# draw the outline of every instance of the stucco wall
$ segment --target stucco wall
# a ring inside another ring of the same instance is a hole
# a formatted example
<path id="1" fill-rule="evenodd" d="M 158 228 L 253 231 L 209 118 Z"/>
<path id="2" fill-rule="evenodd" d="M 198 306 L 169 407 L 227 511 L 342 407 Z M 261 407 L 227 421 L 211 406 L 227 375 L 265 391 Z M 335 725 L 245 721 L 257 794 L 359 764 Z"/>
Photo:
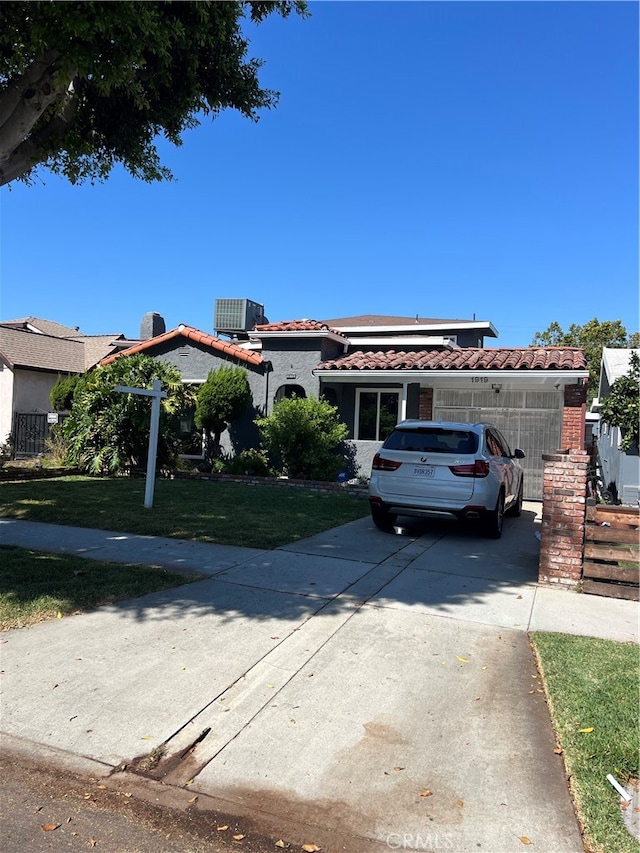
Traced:
<path id="1" fill-rule="evenodd" d="M 261 416 L 265 411 L 267 386 L 263 368 L 250 365 L 239 365 L 237 361 L 190 343 L 173 350 L 169 350 L 170 342 L 166 349 L 158 348 L 153 354 L 154 358 L 177 367 L 185 383 L 200 384 L 205 381 L 210 372 L 222 366 L 243 367 L 246 371 L 251 393 L 251 402 L 243 416 L 233 423 L 230 431 L 226 430 L 221 437 L 221 446 L 225 452 L 238 452 L 246 447 L 255 446 L 259 443 L 257 428 L 254 423 L 255 418 Z"/>
<path id="2" fill-rule="evenodd" d="M 0 443 L 4 443 L 11 432 L 12 426 L 13 400 L 13 372 L 5 365 L 0 371 Z"/>
<path id="3" fill-rule="evenodd" d="M 14 374 L 13 393 L 13 410 L 22 412 L 31 411 L 47 412 L 51 410 L 50 393 L 58 378 L 58 374 L 25 370 L 16 370 Z"/>

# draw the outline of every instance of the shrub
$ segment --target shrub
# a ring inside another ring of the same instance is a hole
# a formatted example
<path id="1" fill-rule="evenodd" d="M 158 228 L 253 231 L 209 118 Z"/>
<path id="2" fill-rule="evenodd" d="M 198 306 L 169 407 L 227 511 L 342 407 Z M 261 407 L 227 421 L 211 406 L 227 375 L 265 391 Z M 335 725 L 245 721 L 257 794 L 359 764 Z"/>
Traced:
<path id="1" fill-rule="evenodd" d="M 249 449 L 243 451 L 235 456 L 225 467 L 225 473 L 236 475 L 249 475 L 267 477 L 272 475 L 272 473 L 267 456 L 264 450 L 254 449 Z"/>
<path id="2" fill-rule="evenodd" d="M 82 379 L 81 375 L 76 374 L 65 377 L 59 375 L 55 384 L 50 393 L 50 402 L 53 410 L 60 411 L 71 410 L 75 392 Z"/>
<path id="3" fill-rule="evenodd" d="M 155 378 L 160 379 L 166 397 L 161 400 L 157 456 L 157 468 L 172 467 L 180 449 L 180 436 L 175 427 L 175 414 L 188 408 L 191 401 L 177 368 L 143 354 L 121 355 L 112 363 L 86 374 L 75 395 L 71 413 L 62 426 L 62 431 L 67 444 L 67 458 L 69 463 L 91 473 L 112 474 L 144 468 L 148 454 L 150 419 L 150 402 L 148 397 L 115 391 L 116 386 L 121 385 L 138 388 L 150 388 Z"/>
<path id="4" fill-rule="evenodd" d="M 256 420 L 263 445 L 276 469 L 293 478 L 334 481 L 344 465 L 344 456 L 339 452 L 348 432 L 347 426 L 339 419 L 336 408 L 323 399 L 294 397 L 278 402 L 270 416 Z"/>

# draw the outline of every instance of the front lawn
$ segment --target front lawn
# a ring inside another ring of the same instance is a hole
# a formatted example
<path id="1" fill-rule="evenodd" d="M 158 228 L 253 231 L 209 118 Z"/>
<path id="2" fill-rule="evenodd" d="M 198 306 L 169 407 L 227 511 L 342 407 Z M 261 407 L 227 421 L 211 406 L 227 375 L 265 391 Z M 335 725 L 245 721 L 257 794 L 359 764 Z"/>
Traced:
<path id="1" fill-rule="evenodd" d="M 623 824 L 620 807 L 620 797 L 606 778 L 609 773 L 624 787 L 629 778 L 638 778 L 640 747 L 639 722 L 639 649 L 637 645 L 585 637 L 551 633 L 535 633 L 531 636 L 544 681 L 552 720 L 563 755 L 577 814 L 583 830 L 588 853 L 638 853 L 639 845 Z"/>
<path id="2" fill-rule="evenodd" d="M 59 618 L 90 609 L 199 580 L 205 576 L 191 574 L 187 575 L 144 566 L 115 564 L 67 555 L 47 554 L 11 546 L 0 546 L 0 630 L 23 627 L 51 618 Z"/>
<path id="3" fill-rule="evenodd" d="M 144 535 L 158 535 L 219 544 L 271 549 L 299 540 L 367 515 L 369 511 L 366 497 L 357 494 L 321 492 L 298 488 L 197 480 L 156 480 L 153 508 L 144 509 L 145 479 L 74 477 L 69 476 L 54 479 L 0 482 L 0 516 L 50 523 L 111 530 Z"/>

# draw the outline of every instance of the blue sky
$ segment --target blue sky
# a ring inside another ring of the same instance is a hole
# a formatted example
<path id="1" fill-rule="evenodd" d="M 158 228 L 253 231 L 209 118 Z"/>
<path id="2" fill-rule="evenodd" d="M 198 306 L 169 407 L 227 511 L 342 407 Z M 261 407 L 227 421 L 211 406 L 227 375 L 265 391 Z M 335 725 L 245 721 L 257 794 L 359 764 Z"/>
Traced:
<path id="1" fill-rule="evenodd" d="M 251 54 L 265 59 L 261 83 L 281 92 L 280 104 L 255 124 L 230 112 L 185 134 L 182 148 L 159 143 L 164 163 L 173 170 L 175 183 L 145 185 L 118 169 L 104 185 L 74 187 L 44 171 L 36 186 L 13 185 L 0 191 L 0 320 L 35 315 L 80 328 L 83 333 L 139 335 L 141 317 L 150 310 L 162 314 L 169 330 L 182 322 L 212 332 L 215 298 L 247 298 L 264 304 L 268 320 L 320 319 L 364 313 L 490 320 L 500 333 L 495 346 L 525 346 L 554 320 L 564 328 L 593 319 L 621 319 L 629 332 L 638 330 L 638 3 L 629 2 L 310 2 L 311 18 L 272 18 L 251 31 Z"/>

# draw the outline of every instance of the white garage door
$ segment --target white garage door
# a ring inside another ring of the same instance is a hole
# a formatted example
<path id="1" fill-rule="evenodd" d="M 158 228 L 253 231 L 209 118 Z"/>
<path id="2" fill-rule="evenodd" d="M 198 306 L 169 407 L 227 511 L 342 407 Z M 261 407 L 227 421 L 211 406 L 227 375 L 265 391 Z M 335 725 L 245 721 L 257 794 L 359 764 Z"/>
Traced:
<path id="1" fill-rule="evenodd" d="M 493 423 L 504 435 L 512 449 L 521 448 L 527 456 L 521 463 L 524 469 L 524 498 L 532 500 L 542 500 L 542 490 L 543 454 L 553 453 L 560 447 L 562 424 L 562 397 L 557 392 L 537 391 L 502 391 L 498 394 L 488 390 L 459 390 L 435 389 L 434 394 L 434 418 L 448 421 L 471 422 L 487 421 Z"/>

